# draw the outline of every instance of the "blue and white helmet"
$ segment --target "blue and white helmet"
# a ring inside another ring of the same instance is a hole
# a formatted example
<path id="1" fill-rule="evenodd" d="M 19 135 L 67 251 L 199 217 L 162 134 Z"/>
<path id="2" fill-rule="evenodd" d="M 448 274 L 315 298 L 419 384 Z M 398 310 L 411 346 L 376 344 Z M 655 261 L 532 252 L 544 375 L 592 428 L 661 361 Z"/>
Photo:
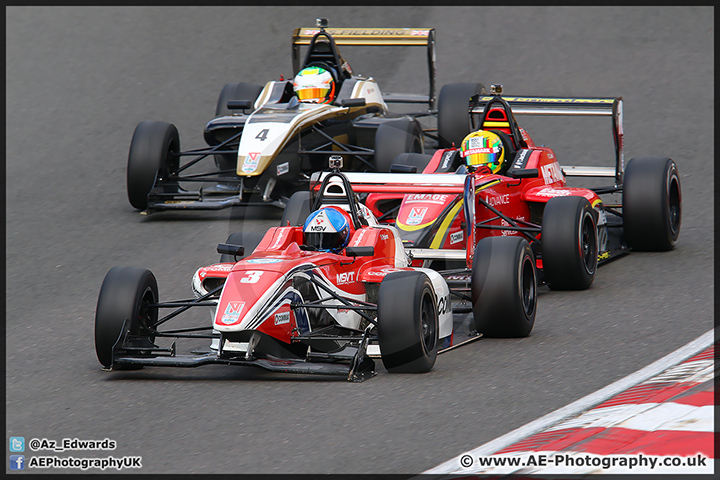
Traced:
<path id="1" fill-rule="evenodd" d="M 316 247 L 319 251 L 326 251 L 335 253 L 339 253 L 342 249 L 346 247 L 349 241 L 351 228 L 348 214 L 337 207 L 330 206 L 322 208 L 310 214 L 304 224 L 303 230 L 305 237 L 305 244 Z"/>

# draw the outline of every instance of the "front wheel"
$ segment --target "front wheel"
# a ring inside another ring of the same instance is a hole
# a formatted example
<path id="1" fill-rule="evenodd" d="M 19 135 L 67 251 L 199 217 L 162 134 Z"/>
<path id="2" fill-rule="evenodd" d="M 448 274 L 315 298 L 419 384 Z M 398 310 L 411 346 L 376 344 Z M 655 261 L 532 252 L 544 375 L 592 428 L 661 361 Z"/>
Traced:
<path id="1" fill-rule="evenodd" d="M 421 373 L 430 371 L 434 365 L 439 347 L 439 322 L 436 297 L 430 280 L 424 273 L 415 271 L 405 271 L 388 274 L 380 285 L 377 304 L 378 312 L 378 337 L 383 365 L 390 373 Z"/>
<path id="2" fill-rule="evenodd" d="M 471 282 L 471 288 L 474 322 L 477 331 L 489 337 L 524 337 L 529 335 L 534 325 L 537 301 L 537 279 L 534 256 L 527 241 L 523 238 L 511 236 L 482 238 L 477 245 L 473 260 Z"/>
<path id="3" fill-rule="evenodd" d="M 667 251 L 673 248 L 679 235 L 681 220 L 681 189 L 677 167 L 672 159 L 663 157 L 646 157 L 644 158 L 634 158 L 629 161 L 624 175 L 623 196 L 623 226 L 627 244 L 635 250 L 656 251 Z"/>
<path id="4" fill-rule="evenodd" d="M 231 115 L 233 111 L 228 108 L 228 101 L 235 100 L 247 100 L 254 104 L 263 88 L 262 86 L 244 82 L 235 82 L 224 85 L 219 95 L 216 107 L 216 117 L 227 115 Z"/>
<path id="5" fill-rule="evenodd" d="M 95 318 L 95 346 L 98 359 L 105 368 L 113 368 L 114 353 L 122 351 L 123 344 L 131 344 L 136 347 L 144 347 L 152 348 L 155 337 L 153 325 L 158 320 L 158 308 L 152 305 L 158 303 L 158 290 L 156 278 L 149 270 L 135 267 L 113 267 L 107 274 L 100 289 Z"/>
<path id="6" fill-rule="evenodd" d="M 134 208 L 141 210 L 147 209 L 148 203 L 148 194 L 156 185 L 163 184 L 166 192 L 177 192 L 177 184 L 166 183 L 165 181 L 169 175 L 178 172 L 179 162 L 180 141 L 177 129 L 173 124 L 157 121 L 145 121 L 139 123 L 134 131 L 128 156 L 127 179 L 127 191 L 129 201 Z"/>

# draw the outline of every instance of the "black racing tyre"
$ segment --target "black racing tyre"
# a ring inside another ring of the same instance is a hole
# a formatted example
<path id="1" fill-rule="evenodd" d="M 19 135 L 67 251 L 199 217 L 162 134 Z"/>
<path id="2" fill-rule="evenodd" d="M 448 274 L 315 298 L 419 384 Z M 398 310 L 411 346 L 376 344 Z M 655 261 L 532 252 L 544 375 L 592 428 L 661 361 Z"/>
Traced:
<path id="1" fill-rule="evenodd" d="M 546 204 L 543 215 L 541 232 L 542 246 L 542 262 L 545 281 L 552 290 L 581 290 L 589 288 L 593 281 L 597 270 L 599 245 L 596 214 L 587 199 L 578 196 L 552 197 Z"/>
<path id="2" fill-rule="evenodd" d="M 389 172 L 392 164 L 396 157 L 402 153 L 423 153 L 424 150 L 422 129 L 416 120 L 410 117 L 405 117 L 387 121 L 380 124 L 377 129 L 375 137 L 374 160 L 376 171 L 381 172 Z"/>
<path id="3" fill-rule="evenodd" d="M 312 206 L 312 200 L 309 191 L 297 191 L 289 199 L 284 210 L 280 225 L 281 226 L 294 226 L 303 225 L 308 216 L 310 215 Z"/>
<path id="4" fill-rule="evenodd" d="M 388 274 L 380 285 L 377 304 L 378 312 L 378 338 L 383 365 L 390 373 L 421 373 L 430 371 L 434 365 L 439 347 L 439 321 L 436 296 L 431 281 L 424 273 L 415 271 L 405 271 Z"/>
<path id="5" fill-rule="evenodd" d="M 415 167 L 417 168 L 417 173 L 422 173 L 425 168 L 429 163 L 432 158 L 432 155 L 425 154 L 419 153 L 402 153 L 397 155 L 393 161 L 392 160 L 392 165 L 401 165 Z"/>
<path id="6" fill-rule="evenodd" d="M 672 159 L 664 157 L 643 157 L 630 159 L 624 172 L 623 199 L 623 225 L 626 243 L 635 250 L 654 251 L 667 251 L 673 248 L 679 235 L 681 223 L 681 186 L 677 167 Z"/>
<path id="7" fill-rule="evenodd" d="M 175 155 L 180 151 L 180 141 L 177 129 L 173 124 L 159 121 L 144 121 L 139 123 L 135 129 L 132 139 L 128 157 L 127 178 L 127 188 L 128 198 L 132 206 L 143 211 L 148 205 L 148 195 L 154 186 L 163 184 L 165 191 L 170 192 L 177 192 L 177 184 L 164 183 L 169 174 L 176 173 L 179 167 L 179 156 Z"/>
<path id="8" fill-rule="evenodd" d="M 218 98 L 216 109 L 216 117 L 220 116 L 231 115 L 233 111 L 227 108 L 228 101 L 235 100 L 249 100 L 254 104 L 263 88 L 262 86 L 254 84 L 242 82 L 236 82 L 232 83 L 229 83 L 224 86 Z"/>
<path id="9" fill-rule="evenodd" d="M 529 335 L 534 325 L 537 302 L 537 277 L 534 256 L 526 239 L 516 236 L 483 237 L 478 243 L 474 254 L 471 278 L 471 288 L 474 322 L 477 331 L 488 337 L 524 337 Z"/>
<path id="10" fill-rule="evenodd" d="M 469 108 L 470 97 L 478 93 L 487 93 L 482 83 L 466 82 L 446 84 L 441 89 L 438 98 L 438 114 L 437 119 L 439 142 L 439 149 L 449 148 L 454 144 L 458 149 L 462 141 L 471 131 Z"/>
<path id="11" fill-rule="evenodd" d="M 115 347 L 117 343 L 123 341 L 127 335 L 144 336 L 150 345 L 154 340 L 155 336 L 149 327 L 158 320 L 158 308 L 148 306 L 158 302 L 158 291 L 157 282 L 153 274 L 148 270 L 136 267 L 113 267 L 107 274 L 101 287 L 96 310 L 95 325 L 95 346 L 98 359 L 105 368 L 118 368 L 113 365 L 113 349 L 119 350 L 121 345 Z"/>
<path id="12" fill-rule="evenodd" d="M 235 232 L 229 235 L 225 243 L 233 245 L 239 245 L 244 247 L 244 256 L 250 255 L 257 247 L 262 240 L 264 234 L 260 232 L 248 231 L 244 231 L 240 232 Z M 220 263 L 228 263 L 237 261 L 234 255 L 226 254 L 221 254 L 220 259 Z"/>

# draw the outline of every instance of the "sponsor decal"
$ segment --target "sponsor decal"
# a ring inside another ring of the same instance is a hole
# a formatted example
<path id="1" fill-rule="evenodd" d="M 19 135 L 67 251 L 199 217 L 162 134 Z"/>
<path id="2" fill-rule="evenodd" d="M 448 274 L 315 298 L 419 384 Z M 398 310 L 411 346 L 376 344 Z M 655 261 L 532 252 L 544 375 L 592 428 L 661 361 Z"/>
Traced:
<path id="1" fill-rule="evenodd" d="M 523 169 L 525 166 L 528 159 L 528 154 L 529 154 L 531 150 L 527 149 L 522 149 L 517 156 L 517 157 L 512 167 L 514 169 Z"/>
<path id="2" fill-rule="evenodd" d="M 250 259 L 246 260 L 247 263 L 256 264 L 267 264 L 278 263 L 283 261 L 283 259 L 271 258 L 259 258 L 255 259 Z"/>
<path id="3" fill-rule="evenodd" d="M 353 244 L 353 246 L 359 246 L 367 230 L 363 229 L 359 231 L 361 232 L 360 233 L 357 238 Z"/>
<path id="4" fill-rule="evenodd" d="M 454 244 L 462 242 L 463 238 L 463 232 L 461 229 L 460 231 L 450 234 L 450 244 Z"/>
<path id="5" fill-rule="evenodd" d="M 281 176 L 285 174 L 289 173 L 289 164 L 290 163 L 286 162 L 277 166 L 277 176 Z"/>
<path id="6" fill-rule="evenodd" d="M 313 220 L 306 230 L 312 232 L 323 232 L 334 233 L 337 231 L 334 227 L 332 223 L 327 216 L 325 211 L 321 211 Z"/>
<path id="7" fill-rule="evenodd" d="M 485 202 L 492 206 L 502 205 L 509 204 L 509 194 L 501 194 L 503 195 L 489 196 L 484 197 Z"/>
<path id="8" fill-rule="evenodd" d="M 462 152 L 461 155 L 465 157 L 476 154 L 484 154 L 499 153 L 499 147 L 479 147 L 477 148 L 471 148 Z"/>
<path id="9" fill-rule="evenodd" d="M 426 207 L 416 208 L 418 207 L 413 207 L 409 213 L 406 222 L 407 225 L 417 225 L 421 224 L 424 217 L 427 212 L 428 208 Z"/>
<path id="10" fill-rule="evenodd" d="M 257 168 L 258 164 L 258 160 L 260 156 L 260 152 L 252 152 L 247 155 L 245 159 L 241 170 L 244 173 L 253 173 Z"/>
<path id="11" fill-rule="evenodd" d="M 449 295 L 448 295 L 444 297 L 443 297 L 438 300 L 438 315 L 443 315 L 447 313 L 451 312 L 451 303 Z"/>
<path id="12" fill-rule="evenodd" d="M 387 29 L 374 29 L 370 28 L 352 29 L 346 29 L 326 28 L 325 31 L 331 35 L 336 36 L 401 36 L 425 36 L 429 35 L 429 30 L 409 30 L 405 28 Z M 317 29 L 313 29 L 307 28 L 302 30 L 301 35 L 306 36 L 314 35 L 320 31 Z"/>
<path id="13" fill-rule="evenodd" d="M 386 268 L 380 271 L 371 271 L 367 272 L 367 275 L 372 276 L 379 276 L 383 277 L 389 274 L 397 271 L 401 271 L 402 270 L 391 268 Z"/>
<path id="14" fill-rule="evenodd" d="M 572 192 L 562 189 L 557 189 L 549 187 L 541 190 L 535 193 L 536 195 L 544 197 L 569 196 L 570 196 Z"/>
<path id="15" fill-rule="evenodd" d="M 387 240 L 389 239 L 389 235 L 384 233 L 380 235 L 380 239 L 383 240 Z"/>
<path id="16" fill-rule="evenodd" d="M 517 235 L 518 233 L 517 231 L 509 230 L 502 230 L 502 235 L 505 236 Z M 508 222 L 503 219 L 501 219 L 500 224 L 501 222 L 501 226 L 507 226 L 507 227 L 511 226 Z"/>
<path id="17" fill-rule="evenodd" d="M 290 312 L 285 312 L 281 313 L 278 313 L 274 315 L 274 324 L 277 325 L 287 324 L 290 323 Z"/>
<path id="18" fill-rule="evenodd" d="M 443 162 L 441 168 L 442 169 L 447 169 L 449 165 L 454 152 L 452 151 L 448 151 L 443 154 Z"/>
<path id="19" fill-rule="evenodd" d="M 606 214 L 604 210 L 599 208 L 595 208 L 598 215 L 598 221 L 597 223 L 598 227 L 603 226 L 607 224 L 607 218 Z"/>
<path id="20" fill-rule="evenodd" d="M 549 103 L 585 104 L 592 103 L 607 104 L 611 105 L 615 99 L 609 98 L 555 98 L 533 97 L 516 97 L 502 96 L 506 101 L 513 102 Z M 494 97 L 486 96 L 479 99 L 479 101 L 489 101 Z"/>
<path id="21" fill-rule="evenodd" d="M 449 275 L 444 277 L 446 280 L 451 281 L 469 281 L 470 279 L 470 275 L 468 274 L 455 274 L 453 275 Z"/>
<path id="22" fill-rule="evenodd" d="M 278 234 L 276 239 L 272 246 L 271 245 L 270 249 L 275 249 L 281 246 L 283 242 L 285 235 L 285 230 L 281 228 L 281 229 L 278 230 Z"/>
<path id="23" fill-rule="evenodd" d="M 406 197 L 404 204 L 417 203 L 433 203 L 443 205 L 446 201 L 449 195 L 441 194 L 411 194 Z"/>
<path id="24" fill-rule="evenodd" d="M 223 315 L 221 319 L 221 322 L 227 325 L 235 323 L 239 320 L 240 315 L 245 305 L 245 302 L 229 302 Z"/>
<path id="25" fill-rule="evenodd" d="M 336 284 L 338 285 L 342 285 L 351 283 L 355 281 L 355 276 L 356 272 L 346 272 L 342 273 L 338 273 L 336 277 Z"/>
<path id="26" fill-rule="evenodd" d="M 366 94 L 370 94 L 376 91 L 375 90 L 374 88 L 373 88 L 368 88 L 366 92 L 368 93 Z"/>
<path id="27" fill-rule="evenodd" d="M 557 182 L 561 182 L 564 180 L 562 172 L 558 164 L 556 163 L 552 163 L 545 165 L 541 166 L 541 172 L 544 180 L 546 184 L 549 184 Z"/>
<path id="28" fill-rule="evenodd" d="M 598 257 L 598 260 L 604 260 L 610 258 L 610 253 L 606 251 L 606 252 L 601 253 Z"/>
<path id="29" fill-rule="evenodd" d="M 519 130 L 524 141 L 526 141 L 526 142 L 530 140 L 530 138 L 524 129 L 520 127 Z"/>

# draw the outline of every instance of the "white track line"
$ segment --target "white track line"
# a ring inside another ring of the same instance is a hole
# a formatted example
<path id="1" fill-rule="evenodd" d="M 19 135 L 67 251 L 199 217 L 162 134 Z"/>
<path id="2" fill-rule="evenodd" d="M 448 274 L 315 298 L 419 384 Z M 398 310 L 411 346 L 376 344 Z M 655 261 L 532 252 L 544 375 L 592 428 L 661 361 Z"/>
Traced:
<path id="1" fill-rule="evenodd" d="M 458 456 L 422 473 L 427 474 L 447 474 L 455 472 L 461 472 L 463 468 L 459 462 L 462 455 L 468 454 L 474 457 L 490 455 L 519 441 L 543 430 L 554 424 L 591 408 L 616 395 L 660 373 L 666 369 L 691 357 L 713 344 L 715 331 L 711 330 L 701 336 L 673 352 L 642 369 L 623 378 L 562 408 L 548 414 L 517 429 Z"/>

